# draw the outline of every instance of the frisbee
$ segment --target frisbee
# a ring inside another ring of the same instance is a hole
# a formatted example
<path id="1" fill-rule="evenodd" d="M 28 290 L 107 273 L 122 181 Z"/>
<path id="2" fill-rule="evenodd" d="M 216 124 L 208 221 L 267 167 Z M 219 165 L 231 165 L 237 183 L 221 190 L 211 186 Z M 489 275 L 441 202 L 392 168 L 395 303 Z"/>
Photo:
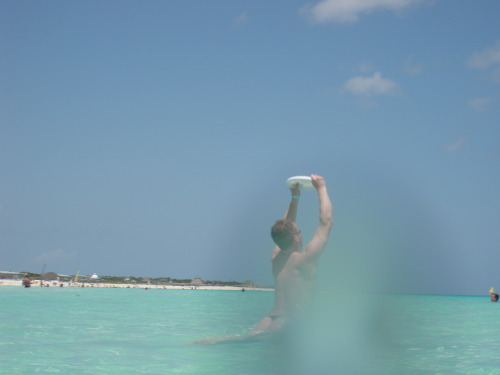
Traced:
<path id="1" fill-rule="evenodd" d="M 309 190 L 314 189 L 314 187 L 312 183 L 311 177 L 307 176 L 294 176 L 296 177 L 291 177 L 287 179 L 286 184 L 289 188 L 293 188 L 297 182 L 298 184 L 299 182 L 299 189 L 304 190 Z"/>

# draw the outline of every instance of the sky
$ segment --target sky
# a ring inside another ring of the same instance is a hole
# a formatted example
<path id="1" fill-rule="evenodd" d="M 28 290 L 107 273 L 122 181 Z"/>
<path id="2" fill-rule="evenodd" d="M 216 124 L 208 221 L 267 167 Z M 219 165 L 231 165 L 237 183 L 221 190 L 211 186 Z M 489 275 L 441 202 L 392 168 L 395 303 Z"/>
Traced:
<path id="1" fill-rule="evenodd" d="M 285 212 L 291 196 L 285 182 L 288 177 L 315 173 L 324 177 L 334 206 L 334 225 L 330 240 L 317 268 L 320 286 L 341 291 L 387 284 L 404 293 L 486 294 L 492 285 L 500 289 L 500 38 L 499 1 L 403 0 L 364 0 L 192 1 L 138 1 L 124 0 L 90 1 L 0 0 L 0 270 L 39 272 L 43 269 L 63 274 L 86 274 L 250 281 L 272 286 L 270 226 Z M 302 191 L 297 221 L 307 242 L 318 223 L 318 200 L 315 191 Z"/>

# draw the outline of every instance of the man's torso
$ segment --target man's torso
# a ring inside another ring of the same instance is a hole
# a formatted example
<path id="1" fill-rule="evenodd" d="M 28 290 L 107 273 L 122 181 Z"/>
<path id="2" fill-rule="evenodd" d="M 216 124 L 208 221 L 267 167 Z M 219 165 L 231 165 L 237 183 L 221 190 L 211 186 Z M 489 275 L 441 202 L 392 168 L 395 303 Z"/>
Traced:
<path id="1" fill-rule="evenodd" d="M 277 316 L 294 316 L 300 313 L 309 306 L 313 295 L 316 271 L 316 264 L 313 262 L 306 262 L 304 253 L 298 252 L 294 252 L 289 255 L 285 253 L 279 252 L 273 259 L 273 275 L 275 279 L 275 305 L 270 315 Z"/>

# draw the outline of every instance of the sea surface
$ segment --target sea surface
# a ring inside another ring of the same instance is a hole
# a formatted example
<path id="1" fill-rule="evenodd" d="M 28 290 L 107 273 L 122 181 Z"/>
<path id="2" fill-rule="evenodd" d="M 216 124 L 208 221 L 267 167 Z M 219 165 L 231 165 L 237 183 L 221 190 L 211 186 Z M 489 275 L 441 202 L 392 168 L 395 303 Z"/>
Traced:
<path id="1" fill-rule="evenodd" d="M 248 335 L 250 331 L 272 306 L 274 293 L 262 291 L 224 291 L 184 290 L 33 287 L 29 288 L 2 286 L 0 290 L 0 374 L 183 374 L 201 375 L 332 374 L 346 375 L 371 374 L 419 375 L 428 374 L 462 374 L 467 375 L 500 374 L 500 303 L 491 303 L 488 296 L 445 296 L 411 295 L 385 296 L 341 295 L 326 291 L 318 293 L 315 309 L 306 320 L 279 334 Z"/>

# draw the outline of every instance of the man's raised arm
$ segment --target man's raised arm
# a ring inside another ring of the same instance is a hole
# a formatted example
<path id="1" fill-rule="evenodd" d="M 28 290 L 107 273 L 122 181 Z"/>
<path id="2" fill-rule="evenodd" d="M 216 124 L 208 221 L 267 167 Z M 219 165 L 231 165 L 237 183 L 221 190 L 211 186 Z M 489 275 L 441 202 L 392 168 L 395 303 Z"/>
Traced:
<path id="1" fill-rule="evenodd" d="M 300 197 L 300 190 L 298 182 L 296 185 L 290 188 L 290 191 L 292 195 L 290 203 L 288 208 L 284 215 L 283 220 L 291 221 L 295 222 L 297 213 L 299 199 Z M 272 260 L 280 251 L 280 250 L 279 246 L 275 246 L 272 253 Z"/>
<path id="2" fill-rule="evenodd" d="M 300 196 L 300 190 L 298 182 L 295 186 L 290 188 L 291 193 L 292 195 L 290 204 L 287 211 L 286 211 L 284 216 L 284 220 L 291 221 L 295 222 L 297 213 L 298 203 Z"/>
<path id="3" fill-rule="evenodd" d="M 308 260 L 316 259 L 320 256 L 326 245 L 328 240 L 330 231 L 333 224 L 333 208 L 327 191 L 326 184 L 323 177 L 313 174 L 311 177 L 313 185 L 317 191 L 319 200 L 319 224 L 313 237 L 305 249 L 305 254 Z"/>

